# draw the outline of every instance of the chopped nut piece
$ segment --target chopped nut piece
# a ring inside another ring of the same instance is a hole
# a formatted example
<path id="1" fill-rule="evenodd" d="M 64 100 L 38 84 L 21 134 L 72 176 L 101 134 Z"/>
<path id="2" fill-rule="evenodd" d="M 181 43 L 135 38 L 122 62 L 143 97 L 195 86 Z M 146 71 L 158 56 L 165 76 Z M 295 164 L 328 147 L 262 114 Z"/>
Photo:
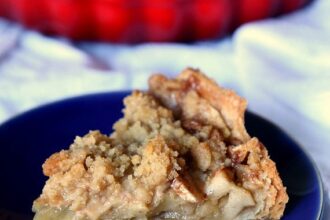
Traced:
<path id="1" fill-rule="evenodd" d="M 172 183 L 171 186 L 178 196 L 179 196 L 184 200 L 193 203 L 197 203 L 202 201 L 203 200 L 203 196 L 202 195 L 196 188 L 192 183 L 182 177 L 178 176 L 180 177 L 175 178 Z"/>

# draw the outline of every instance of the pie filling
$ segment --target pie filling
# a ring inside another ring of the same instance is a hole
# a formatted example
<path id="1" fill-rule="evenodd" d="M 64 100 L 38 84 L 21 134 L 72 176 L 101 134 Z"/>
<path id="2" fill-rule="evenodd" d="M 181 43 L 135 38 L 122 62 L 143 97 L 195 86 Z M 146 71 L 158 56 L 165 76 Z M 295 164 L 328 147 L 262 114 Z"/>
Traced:
<path id="1" fill-rule="evenodd" d="M 94 130 L 82 137 L 76 137 L 68 150 L 63 150 L 50 156 L 43 165 L 43 173 L 49 177 L 39 198 L 33 202 L 34 220 L 113 219 L 221 219 L 225 220 L 240 219 L 278 219 L 282 216 L 288 197 L 278 174 L 274 162 L 270 160 L 266 149 L 257 138 L 249 136 L 244 127 L 244 113 L 247 102 L 231 91 L 221 88 L 197 70 L 186 69 L 175 79 L 169 79 L 161 75 L 154 75 L 149 79 L 149 92 L 136 91 L 124 99 L 124 117 L 114 124 L 114 132 L 109 136 Z"/>

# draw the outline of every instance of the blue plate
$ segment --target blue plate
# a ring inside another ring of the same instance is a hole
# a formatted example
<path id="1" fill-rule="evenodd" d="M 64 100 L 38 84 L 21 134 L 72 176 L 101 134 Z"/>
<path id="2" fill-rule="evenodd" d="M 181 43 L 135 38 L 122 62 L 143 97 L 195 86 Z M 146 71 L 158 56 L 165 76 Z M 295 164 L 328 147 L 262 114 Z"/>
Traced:
<path id="1" fill-rule="evenodd" d="M 129 92 L 117 92 L 83 96 L 69 99 L 40 107 L 20 115 L 8 121 L 0 126 L 0 141 L 1 151 L 0 168 L 0 218 L 3 219 L 3 215 L 16 216 L 12 219 L 32 219 L 31 205 L 33 201 L 39 195 L 46 179 L 42 173 L 41 166 L 45 159 L 55 152 L 68 147 L 76 135 L 84 135 L 90 130 L 98 129 L 107 134 L 111 133 L 113 123 L 122 116 L 121 109 L 123 108 L 122 100 Z M 288 220 L 306 219 L 311 220 L 321 219 L 323 203 L 323 191 L 321 181 L 316 167 L 305 152 L 281 130 L 269 122 L 249 112 L 246 115 L 246 124 L 250 134 L 258 137 L 268 149 L 271 157 L 276 163 L 277 167 L 287 189 L 290 198 L 283 219 Z"/>

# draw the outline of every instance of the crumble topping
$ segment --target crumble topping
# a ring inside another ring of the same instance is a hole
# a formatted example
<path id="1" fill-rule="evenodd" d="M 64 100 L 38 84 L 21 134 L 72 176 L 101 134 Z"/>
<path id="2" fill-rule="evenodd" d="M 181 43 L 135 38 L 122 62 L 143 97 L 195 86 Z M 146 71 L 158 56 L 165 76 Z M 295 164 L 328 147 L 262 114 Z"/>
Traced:
<path id="1" fill-rule="evenodd" d="M 136 91 L 124 99 L 124 117 L 114 124 L 114 131 L 110 136 L 102 134 L 98 131 L 93 131 L 82 137 L 76 137 L 73 144 L 67 150 L 63 150 L 50 156 L 43 165 L 43 173 L 49 177 L 39 198 L 34 201 L 33 209 L 36 213 L 35 219 L 182 219 L 194 220 L 201 219 L 279 219 L 282 215 L 288 198 L 276 169 L 274 162 L 270 160 L 266 149 L 258 139 L 250 137 L 244 128 L 244 113 L 247 102 L 231 91 L 221 88 L 197 70 L 186 69 L 175 79 L 168 79 L 161 75 L 153 75 L 149 81 L 150 90 L 146 92 Z"/>

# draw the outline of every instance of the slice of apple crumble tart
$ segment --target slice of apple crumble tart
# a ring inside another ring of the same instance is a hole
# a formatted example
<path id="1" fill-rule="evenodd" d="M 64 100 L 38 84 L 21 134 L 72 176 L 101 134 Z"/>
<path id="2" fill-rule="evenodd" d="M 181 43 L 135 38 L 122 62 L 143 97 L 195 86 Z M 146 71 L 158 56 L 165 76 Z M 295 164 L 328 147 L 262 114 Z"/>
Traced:
<path id="1" fill-rule="evenodd" d="M 156 219 L 185 219 L 189 220 L 206 219 L 230 220 L 235 219 L 280 219 L 283 214 L 288 197 L 274 163 L 269 157 L 266 149 L 257 138 L 249 136 L 244 125 L 244 114 L 246 107 L 246 101 L 231 91 L 218 86 L 198 70 L 186 69 L 175 79 L 169 79 L 162 75 L 153 75 L 149 80 L 149 92 L 136 91 L 124 99 L 124 117 L 114 124 L 114 132 L 109 136 L 93 131 L 83 137 L 77 137 L 67 151 L 63 150 L 50 156 L 43 165 L 43 173 L 49 177 L 39 198 L 33 202 L 34 220 L 45 219 Z"/>

